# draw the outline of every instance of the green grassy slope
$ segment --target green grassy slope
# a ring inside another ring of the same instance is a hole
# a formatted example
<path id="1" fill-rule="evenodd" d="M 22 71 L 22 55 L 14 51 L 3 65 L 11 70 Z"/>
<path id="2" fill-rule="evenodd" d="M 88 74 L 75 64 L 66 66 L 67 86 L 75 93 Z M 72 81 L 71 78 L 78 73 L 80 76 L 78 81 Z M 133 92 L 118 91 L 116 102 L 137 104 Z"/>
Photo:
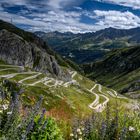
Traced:
<path id="1" fill-rule="evenodd" d="M 113 51 L 107 55 L 107 57 L 103 60 L 95 63 L 89 64 L 85 64 L 83 67 L 87 76 L 93 79 L 95 79 L 105 85 L 113 88 L 118 91 L 124 93 L 129 92 L 133 92 L 139 93 L 140 88 L 138 85 L 140 77 L 140 62 L 139 64 L 140 58 L 140 48 L 139 46 L 137 47 L 133 47 L 120 49 L 115 51 Z M 137 87 L 134 86 L 136 83 Z"/>
<path id="2" fill-rule="evenodd" d="M 11 66 L 13 67 L 17 69 L 17 70 L 11 72 L 6 70 L 2 71 L 2 70 L 10 67 L 10 65 L 8 65 L 2 62 L 0 62 L 0 76 L 5 76 L 3 75 L 18 73 L 18 74 L 12 77 L 7 79 L 12 82 L 20 84 L 24 90 L 24 91 L 21 96 L 21 98 L 23 106 L 32 107 L 39 99 L 41 95 L 43 97 L 42 108 L 44 108 L 47 110 L 47 114 L 45 115 L 53 117 L 58 121 L 58 124 L 64 134 L 65 135 L 69 134 L 70 129 L 69 131 L 71 124 L 72 126 L 73 119 L 77 118 L 80 119 L 84 119 L 88 117 L 95 112 L 98 110 L 92 109 L 88 106 L 95 101 L 97 97 L 90 91 L 89 90 L 93 88 L 96 84 L 96 82 L 94 82 L 83 76 L 78 73 L 75 73 L 75 76 L 72 76 L 74 81 L 76 79 L 76 83 L 71 84 L 68 86 L 63 86 L 67 83 L 64 82 L 63 84 L 54 86 L 60 80 L 49 77 L 49 75 L 41 74 L 39 76 L 29 79 L 25 80 L 21 83 L 17 83 L 25 78 L 29 78 L 37 74 L 38 73 L 31 73 L 34 72 L 30 70 L 25 68 L 24 70 L 19 70 L 18 66 Z M 130 103 L 130 101 L 135 102 L 129 99 L 119 98 L 113 97 L 108 94 L 109 90 L 110 92 L 113 90 L 102 86 L 102 92 L 100 91 L 98 86 L 96 86 L 93 90 L 93 92 L 97 94 L 99 97 L 99 103 L 93 106 L 94 107 L 98 106 L 98 104 L 102 104 L 107 100 L 105 99 L 109 98 L 109 104 L 112 106 L 116 105 L 115 104 L 118 100 L 118 104 L 122 111 L 126 109 L 130 109 L 130 113 L 132 111 L 131 107 L 132 103 Z M 49 78 L 50 82 L 46 85 L 45 86 L 44 82 L 40 82 L 34 85 L 30 85 L 40 80 L 45 78 L 45 77 Z M 105 107 L 101 113 L 104 115 L 106 107 L 106 104 Z M 4 78 L 0 77 L 0 81 L 7 78 L 5 78 Z M 69 70 L 72 75 L 73 75 L 73 71 Z M 30 74 L 22 74 L 25 73 L 25 72 Z M 104 95 L 106 98 L 103 97 L 102 95 Z"/>
<path id="3" fill-rule="evenodd" d="M 43 101 L 44 99 L 43 106 L 48 109 L 46 110 L 51 110 L 55 109 L 56 112 L 57 113 L 58 113 L 56 110 L 62 109 L 63 111 L 63 106 L 60 104 L 64 104 L 64 106 L 67 106 L 68 110 L 64 110 L 65 115 L 69 113 L 71 117 L 74 115 L 79 115 L 83 114 L 83 116 L 87 116 L 93 112 L 93 110 L 88 107 L 95 99 L 95 95 L 88 91 L 89 90 L 96 84 L 92 81 L 87 78 L 86 78 L 79 74 L 74 74 L 76 75 L 72 78 L 78 82 L 75 84 L 73 83 L 66 87 L 64 82 L 62 85 L 57 85 L 55 86 L 57 79 L 53 79 L 47 75 L 41 74 L 36 77 L 31 78 L 26 80 L 21 83 L 25 89 L 24 100 L 23 100 L 25 104 L 31 105 L 38 99 L 40 95 L 43 95 Z M 18 70 L 10 70 L 12 71 L 6 70 L 6 67 L 8 68 L 11 66 L 2 66 L 3 65 L 1 62 L 0 67 L 0 76 L 16 73 L 18 73 L 18 74 L 12 77 L 8 78 L 8 80 L 18 83 L 19 81 L 23 79 L 28 78 L 36 74 L 37 73 L 30 73 L 32 72 L 25 69 L 24 71 L 19 71 L 19 68 L 15 67 Z M 44 78 L 46 77 L 51 78 L 47 81 L 52 80 L 46 85 L 45 86 L 44 82 L 39 82 L 34 85 L 30 85 Z M 101 94 L 97 87 L 93 90 L 98 94 Z M 105 98 L 101 97 L 99 102 L 104 102 Z M 103 87 L 102 91 L 106 92 L 104 91 L 110 90 L 108 89 Z M 110 99 L 114 98 L 108 95 L 110 94 L 105 93 Z"/>

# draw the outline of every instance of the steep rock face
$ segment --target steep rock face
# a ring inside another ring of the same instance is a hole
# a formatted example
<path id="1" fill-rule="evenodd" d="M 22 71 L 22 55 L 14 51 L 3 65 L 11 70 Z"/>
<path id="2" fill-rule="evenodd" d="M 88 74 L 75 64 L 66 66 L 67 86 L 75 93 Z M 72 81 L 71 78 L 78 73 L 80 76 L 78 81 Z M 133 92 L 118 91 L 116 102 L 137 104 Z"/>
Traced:
<path id="1" fill-rule="evenodd" d="M 11 33 L 6 30 L 1 30 L 0 33 L 0 59 L 1 59 L 9 63 L 9 64 L 20 65 L 32 68 L 33 66 L 32 49 L 29 44 L 20 37 L 15 34 Z"/>
<path id="2" fill-rule="evenodd" d="M 62 79 L 63 78 L 65 77 L 65 80 L 68 80 L 70 77 L 68 73 L 63 71 L 59 65 L 57 63 L 54 57 L 48 54 L 45 49 L 42 48 L 37 46 L 35 43 L 28 42 L 21 37 L 4 29 L 2 30 L 0 30 L 0 59 L 7 62 L 7 63 L 15 65 L 19 65 L 23 66 L 28 67 L 37 71 L 39 71 L 45 73 L 49 73 Z"/>

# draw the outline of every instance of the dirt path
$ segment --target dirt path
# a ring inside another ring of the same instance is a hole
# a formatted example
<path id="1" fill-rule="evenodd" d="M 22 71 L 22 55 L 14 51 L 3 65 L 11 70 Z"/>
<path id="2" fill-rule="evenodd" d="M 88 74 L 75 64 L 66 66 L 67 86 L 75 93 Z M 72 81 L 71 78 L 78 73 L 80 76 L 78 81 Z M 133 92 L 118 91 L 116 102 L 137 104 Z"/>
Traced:
<path id="1" fill-rule="evenodd" d="M 32 76 L 30 76 L 19 81 L 18 83 L 22 83 L 27 80 L 36 78 L 37 77 L 42 74 L 40 73 L 37 74 Z"/>

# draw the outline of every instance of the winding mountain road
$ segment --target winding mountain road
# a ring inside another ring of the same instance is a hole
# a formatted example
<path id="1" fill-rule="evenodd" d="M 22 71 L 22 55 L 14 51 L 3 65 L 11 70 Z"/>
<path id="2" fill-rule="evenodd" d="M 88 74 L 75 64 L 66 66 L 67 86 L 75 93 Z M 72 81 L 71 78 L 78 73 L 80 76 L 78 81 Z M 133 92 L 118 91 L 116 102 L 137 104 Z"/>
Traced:
<path id="1" fill-rule="evenodd" d="M 16 73 L 4 75 L 0 75 L 0 78 L 5 78 L 9 79 L 14 77 L 18 75 L 22 75 L 31 74 L 38 73 L 36 72 L 23 72 L 21 73 Z"/>
<path id="2" fill-rule="evenodd" d="M 76 73 L 78 72 L 74 71 L 71 76 L 73 78 L 78 74 Z"/>
<path id="3" fill-rule="evenodd" d="M 102 91 L 102 86 L 100 84 L 96 84 L 92 87 L 94 88 L 89 89 L 91 90 L 88 90 L 94 94 L 96 98 L 89 106 L 89 107 L 97 112 L 102 112 L 105 108 L 105 107 L 109 101 L 109 98 L 107 96 L 103 95 L 104 93 Z M 105 100 L 103 103 L 99 103 L 99 101 L 100 97 L 98 96 L 101 96 L 106 99 Z M 103 93 L 101 94 L 97 94 L 93 91 L 98 85 L 98 89 L 100 93 Z"/>
<path id="4" fill-rule="evenodd" d="M 15 68 L 19 68 L 23 70 L 26 69 L 22 66 L 18 66 L 12 65 L 0 65 L 0 67 L 6 67 Z"/>
<path id="5" fill-rule="evenodd" d="M 8 70 L 17 70 L 17 68 L 8 68 L 4 69 L 0 69 L 0 72 Z"/>
<path id="6" fill-rule="evenodd" d="M 35 82 L 31 84 L 25 84 L 31 86 L 35 86 L 36 84 L 44 82 L 50 79 L 47 77 L 43 78 L 42 79 Z"/>
<path id="7" fill-rule="evenodd" d="M 91 93 L 95 96 L 95 100 L 89 105 L 89 109 L 90 108 L 95 111 L 98 112 L 102 112 L 105 108 L 107 104 L 110 100 L 103 91 L 103 86 L 99 84 L 95 84 L 90 90 L 88 89 L 86 89 L 87 91 Z M 71 76 L 72 80 L 68 82 L 66 82 L 52 78 L 48 77 L 45 77 L 31 84 L 24 84 L 30 86 L 34 86 L 38 84 L 38 83 L 42 83 L 47 86 L 52 87 L 62 86 L 67 87 L 72 84 L 74 84 L 78 83 L 74 78 L 77 74 L 77 72 L 75 71 L 70 71 Z M 22 72 L 20 73 L 15 73 L 4 75 L 0 75 L 0 79 L 1 77 L 9 79 L 14 77 L 18 75 L 31 74 L 35 74 L 35 75 L 27 77 L 18 81 L 18 83 L 22 83 L 27 80 L 34 79 L 43 73 L 35 72 Z M 20 66 L 6 65 L 0 65 L 1 66 L 7 67 L 6 66 L 9 68 L 0 69 L 0 73 L 2 71 L 11 70 L 19 68 L 23 70 L 24 70 L 24 67 Z M 117 98 L 115 97 L 120 98 L 126 99 L 126 97 L 122 97 L 118 96 L 117 92 L 115 90 L 111 89 L 105 92 L 112 97 Z M 97 86 L 98 90 L 101 94 L 97 94 L 94 90 Z M 102 97 L 106 100 L 101 103 L 100 102 L 100 101 L 100 97 Z M 48 84 L 52 82 L 52 83 L 54 84 L 50 85 Z"/>
<path id="8" fill-rule="evenodd" d="M 26 78 L 19 81 L 18 82 L 18 83 L 22 83 L 27 80 L 33 79 L 39 76 L 40 75 L 42 74 L 40 73 L 35 74 L 37 75 L 30 76 Z"/>
<path id="9" fill-rule="evenodd" d="M 98 103 L 99 105 L 99 95 L 98 95 L 92 91 L 91 90 L 87 90 L 90 92 L 95 95 L 96 98 L 95 99 L 89 106 L 91 109 L 94 109 L 94 105 L 95 107 Z"/>

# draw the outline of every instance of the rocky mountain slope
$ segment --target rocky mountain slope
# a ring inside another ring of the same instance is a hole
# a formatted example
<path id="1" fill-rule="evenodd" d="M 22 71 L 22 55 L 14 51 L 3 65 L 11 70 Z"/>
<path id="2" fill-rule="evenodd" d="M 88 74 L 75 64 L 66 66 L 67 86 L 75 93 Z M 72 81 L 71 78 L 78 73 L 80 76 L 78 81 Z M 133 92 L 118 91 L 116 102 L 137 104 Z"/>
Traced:
<path id="1" fill-rule="evenodd" d="M 96 62 L 83 65 L 83 68 L 85 72 L 90 78 L 95 79 L 103 84 L 113 88 L 117 90 L 122 93 L 126 93 L 130 95 L 135 98 L 140 97 L 140 54 L 140 48 L 138 45 L 137 47 L 133 47 L 118 49 L 111 52 L 107 55 L 105 59 Z"/>
<path id="2" fill-rule="evenodd" d="M 23 30 L 17 28 L 11 24 L 7 23 L 3 21 L 0 21 L 0 59 L 8 63 L 9 64 L 18 65 L 26 67 L 32 69 L 36 71 L 39 71 L 46 74 L 46 73 L 50 73 L 52 75 L 57 77 L 58 78 L 63 78 L 66 80 L 70 79 L 70 77 L 67 71 L 63 69 L 60 65 L 62 64 L 62 65 L 67 67 L 69 66 L 67 62 L 66 62 L 58 55 L 49 48 L 45 42 L 35 35 L 31 33 L 23 31 Z"/>
<path id="3" fill-rule="evenodd" d="M 75 34 L 71 33 L 66 33 L 52 32 L 50 33 L 36 32 L 37 35 L 41 37 L 46 41 L 47 41 L 50 46 L 52 46 L 52 48 L 63 56 L 69 58 L 74 61 L 78 63 L 92 62 L 99 59 L 104 57 L 105 55 L 106 54 L 113 49 L 126 47 L 138 45 L 140 42 L 140 28 L 136 28 L 128 30 L 117 29 L 111 28 L 106 28 L 108 29 L 101 30 L 94 33 Z"/>

